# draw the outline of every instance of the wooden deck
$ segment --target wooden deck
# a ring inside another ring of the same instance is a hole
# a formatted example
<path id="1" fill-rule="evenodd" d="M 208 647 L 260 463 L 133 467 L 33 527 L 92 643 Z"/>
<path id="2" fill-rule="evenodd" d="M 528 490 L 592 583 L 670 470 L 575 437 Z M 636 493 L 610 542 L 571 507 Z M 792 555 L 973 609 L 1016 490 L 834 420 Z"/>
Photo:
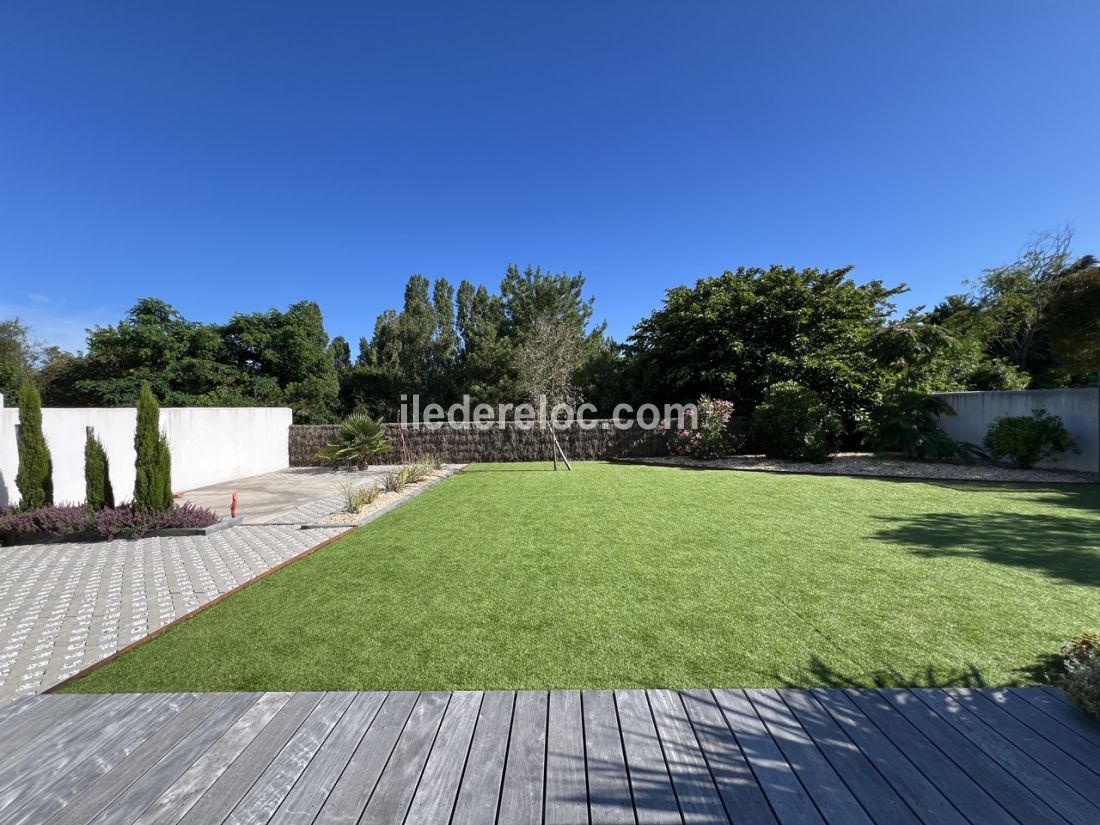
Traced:
<path id="1" fill-rule="evenodd" d="M 39 696 L 0 709 L 0 822 L 6 823 L 371 823 L 727 823 L 1100 823 L 1100 727 L 1050 690 L 917 689 L 873 691 L 722 690 L 710 691 L 172 694 Z"/>

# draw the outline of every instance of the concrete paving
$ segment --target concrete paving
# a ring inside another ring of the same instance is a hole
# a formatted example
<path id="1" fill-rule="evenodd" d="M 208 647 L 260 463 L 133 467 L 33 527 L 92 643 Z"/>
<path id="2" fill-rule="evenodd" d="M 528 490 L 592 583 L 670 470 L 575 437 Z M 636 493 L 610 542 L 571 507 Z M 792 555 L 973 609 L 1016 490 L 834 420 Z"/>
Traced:
<path id="1" fill-rule="evenodd" d="M 238 492 L 239 505 L 238 514 L 244 516 L 244 524 L 300 523 L 308 519 L 298 516 L 297 511 L 322 500 L 324 512 L 332 512 L 339 507 L 325 510 L 331 500 L 338 500 L 343 485 L 352 484 L 358 486 L 377 481 L 388 472 L 400 469 L 400 465 L 378 465 L 362 471 L 307 467 L 287 469 L 217 484 L 185 492 L 180 499 L 214 510 L 223 517 L 229 515 L 232 492 Z"/>

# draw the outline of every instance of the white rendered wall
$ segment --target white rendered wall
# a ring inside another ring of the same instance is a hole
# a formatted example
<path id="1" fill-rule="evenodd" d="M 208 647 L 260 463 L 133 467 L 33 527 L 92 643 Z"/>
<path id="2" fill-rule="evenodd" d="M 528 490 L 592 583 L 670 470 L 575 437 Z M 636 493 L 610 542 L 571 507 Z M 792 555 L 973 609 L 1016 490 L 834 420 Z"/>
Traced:
<path id="1" fill-rule="evenodd" d="M 1077 441 L 1077 453 L 1070 452 L 1043 463 L 1039 466 L 1093 472 L 1100 471 L 1100 392 L 1095 388 L 970 392 L 936 393 L 956 411 L 957 415 L 940 417 L 939 422 L 947 434 L 956 440 L 980 445 L 991 423 L 999 416 L 1029 416 L 1033 409 L 1043 409 L 1062 418 L 1064 426 Z"/>
<path id="2" fill-rule="evenodd" d="M 289 428 L 293 415 L 288 408 L 161 408 L 160 425 L 168 439 L 172 455 L 172 488 L 176 492 L 289 467 Z M 43 408 L 43 431 L 52 454 L 54 497 L 56 503 L 80 503 L 84 501 L 84 450 L 86 426 L 93 427 L 107 454 L 116 502 L 131 500 L 135 477 L 133 445 L 137 412 L 131 408 Z M 19 495 L 15 483 L 18 464 L 15 429 L 19 422 L 18 409 L 0 407 L 0 506 L 18 504 Z"/>

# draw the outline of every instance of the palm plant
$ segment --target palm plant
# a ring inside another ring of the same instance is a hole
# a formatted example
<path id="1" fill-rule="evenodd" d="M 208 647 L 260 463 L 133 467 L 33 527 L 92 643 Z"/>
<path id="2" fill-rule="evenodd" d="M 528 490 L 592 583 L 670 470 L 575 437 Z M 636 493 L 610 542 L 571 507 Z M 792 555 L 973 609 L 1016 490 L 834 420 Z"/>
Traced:
<path id="1" fill-rule="evenodd" d="M 373 419 L 363 413 L 352 413 L 340 423 L 336 439 L 317 452 L 313 460 L 344 464 L 353 464 L 360 470 L 367 468 L 372 459 L 391 450 L 392 446 L 381 421 Z"/>

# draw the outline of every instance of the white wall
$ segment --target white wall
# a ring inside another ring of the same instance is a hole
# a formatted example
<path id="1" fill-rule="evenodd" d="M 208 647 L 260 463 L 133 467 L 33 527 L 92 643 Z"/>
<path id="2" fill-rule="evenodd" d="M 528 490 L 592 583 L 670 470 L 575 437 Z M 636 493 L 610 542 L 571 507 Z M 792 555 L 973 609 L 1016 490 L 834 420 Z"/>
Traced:
<path id="1" fill-rule="evenodd" d="M 1025 416 L 1040 408 L 1061 417 L 1066 428 L 1076 440 L 1078 453 L 1069 452 L 1043 463 L 1039 466 L 1094 472 L 1100 471 L 1100 391 L 1095 388 L 1072 389 L 940 393 L 936 394 L 954 408 L 958 415 L 940 417 L 939 422 L 948 435 L 957 440 L 980 445 L 992 421 L 1001 416 Z"/>
<path id="2" fill-rule="evenodd" d="M 293 415 L 288 408 L 161 408 L 160 423 L 172 450 L 172 490 L 181 491 L 289 467 L 289 428 Z M 85 427 L 92 426 L 106 450 L 116 502 L 132 499 L 135 476 L 133 443 L 136 425 L 136 411 L 131 408 L 43 408 L 43 429 L 53 460 L 54 501 L 60 503 L 80 503 L 84 501 L 84 461 Z M 18 465 L 16 430 L 19 420 L 17 409 L 0 407 L 0 506 L 18 503 L 19 496 L 15 481 Z"/>

